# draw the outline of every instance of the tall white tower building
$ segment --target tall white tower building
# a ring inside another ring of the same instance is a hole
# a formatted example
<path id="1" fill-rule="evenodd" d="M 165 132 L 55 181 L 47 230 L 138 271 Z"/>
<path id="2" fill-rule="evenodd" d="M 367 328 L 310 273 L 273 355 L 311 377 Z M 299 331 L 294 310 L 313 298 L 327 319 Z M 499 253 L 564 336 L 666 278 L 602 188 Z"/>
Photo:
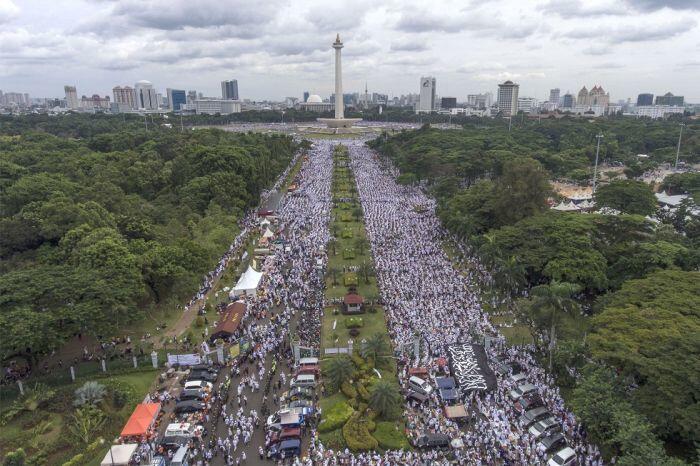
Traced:
<path id="1" fill-rule="evenodd" d="M 436 79 L 433 77 L 420 77 L 420 95 L 417 110 L 416 108 L 416 113 L 424 112 L 425 113 L 429 113 L 435 110 L 436 92 Z"/>
<path id="2" fill-rule="evenodd" d="M 355 123 L 362 120 L 355 118 L 344 118 L 344 104 L 342 82 L 341 48 L 342 49 L 343 45 L 338 33 L 336 39 L 332 46 L 335 51 L 335 118 L 331 119 L 325 118 L 320 118 L 316 120 L 327 125 L 330 128 L 349 128 Z"/>
<path id="3" fill-rule="evenodd" d="M 501 84 L 498 85 L 498 110 L 505 116 L 515 116 L 518 112 L 518 101 L 519 85 L 509 80 Z"/>
<path id="4" fill-rule="evenodd" d="M 156 91 L 153 87 L 152 83 L 146 80 L 142 80 L 135 83 L 134 89 L 136 105 L 136 108 L 150 110 L 154 110 L 159 108 L 159 105 Z"/>
<path id="5" fill-rule="evenodd" d="M 78 100 L 76 86 L 71 86 L 65 85 L 64 89 L 67 108 L 75 109 L 79 108 L 79 102 Z"/>

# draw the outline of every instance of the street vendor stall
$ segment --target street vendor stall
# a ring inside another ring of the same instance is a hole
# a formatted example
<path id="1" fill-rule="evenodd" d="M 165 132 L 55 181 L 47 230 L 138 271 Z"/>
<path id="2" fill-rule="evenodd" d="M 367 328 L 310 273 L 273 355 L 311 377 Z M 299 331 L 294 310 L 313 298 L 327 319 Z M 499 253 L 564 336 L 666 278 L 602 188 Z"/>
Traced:
<path id="1" fill-rule="evenodd" d="M 142 403 L 137 406 L 124 427 L 120 435 L 122 439 L 133 437 L 145 438 L 149 436 L 160 412 L 161 404 L 159 403 Z"/>
<path id="2" fill-rule="evenodd" d="M 230 294 L 231 297 L 236 297 L 244 294 L 252 297 L 256 292 L 262 277 L 263 273 L 255 270 L 250 266 L 240 278 Z"/>
<path id="3" fill-rule="evenodd" d="M 138 444 L 134 443 L 130 444 L 113 445 L 106 454 L 100 465 L 103 466 L 128 466 L 138 447 Z"/>
<path id="4" fill-rule="evenodd" d="M 453 406 L 447 406 L 443 409 L 445 409 L 445 414 L 448 419 L 458 419 L 467 417 L 467 412 L 463 404 L 458 404 Z"/>

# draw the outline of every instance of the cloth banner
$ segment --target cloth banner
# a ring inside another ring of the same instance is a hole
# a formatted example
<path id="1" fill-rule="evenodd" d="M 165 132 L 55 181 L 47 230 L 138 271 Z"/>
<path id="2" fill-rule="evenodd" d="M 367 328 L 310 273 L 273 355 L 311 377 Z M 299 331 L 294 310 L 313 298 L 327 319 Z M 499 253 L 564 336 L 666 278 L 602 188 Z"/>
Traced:
<path id="1" fill-rule="evenodd" d="M 463 398 L 466 398 L 470 392 L 477 390 L 482 391 L 495 389 L 496 385 L 496 380 L 495 376 L 487 363 L 487 359 L 486 354 L 482 345 L 467 344 L 455 344 L 447 347 L 451 371 L 456 381 L 459 391 Z"/>
<path id="2" fill-rule="evenodd" d="M 235 358 L 239 356 L 240 354 L 240 344 L 236 343 L 237 344 L 232 345 L 229 350 L 231 358 Z"/>
<path id="3" fill-rule="evenodd" d="M 182 365 L 188 366 L 197 365 L 201 364 L 201 355 L 194 353 L 192 354 L 168 354 L 167 356 L 168 364 L 173 365 L 177 364 Z"/>

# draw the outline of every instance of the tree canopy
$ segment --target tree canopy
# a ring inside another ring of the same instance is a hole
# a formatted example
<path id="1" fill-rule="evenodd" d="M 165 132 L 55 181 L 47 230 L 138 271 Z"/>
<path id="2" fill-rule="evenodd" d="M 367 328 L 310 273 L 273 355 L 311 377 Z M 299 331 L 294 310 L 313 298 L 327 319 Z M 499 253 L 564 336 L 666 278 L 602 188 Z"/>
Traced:
<path id="1" fill-rule="evenodd" d="M 650 185 L 641 181 L 633 180 L 615 180 L 610 183 L 599 187 L 595 194 L 595 201 L 599 207 L 608 207 L 627 214 L 648 215 L 652 215 L 656 210 L 656 200 L 654 194 Z"/>

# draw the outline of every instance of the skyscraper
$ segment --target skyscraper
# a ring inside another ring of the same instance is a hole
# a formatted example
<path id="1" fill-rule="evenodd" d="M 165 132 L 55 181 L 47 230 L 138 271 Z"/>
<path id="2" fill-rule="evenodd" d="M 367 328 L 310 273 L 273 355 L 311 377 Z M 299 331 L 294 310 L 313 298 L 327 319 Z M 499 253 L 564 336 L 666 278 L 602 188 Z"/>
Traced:
<path id="1" fill-rule="evenodd" d="M 67 108 L 76 109 L 79 107 L 79 102 L 78 100 L 76 86 L 71 86 L 65 85 L 64 88 Z"/>
<path id="2" fill-rule="evenodd" d="M 559 88 L 555 88 L 550 90 L 549 98 L 548 102 L 558 105 L 560 100 L 560 90 Z"/>
<path id="3" fill-rule="evenodd" d="M 303 102 L 307 102 L 309 98 L 309 94 L 310 95 L 308 91 L 304 91 L 303 94 Z"/>
<path id="4" fill-rule="evenodd" d="M 185 90 L 182 90 L 167 88 L 166 91 L 168 102 L 169 109 L 172 111 L 181 111 L 181 105 L 187 105 L 187 98 Z"/>
<path id="5" fill-rule="evenodd" d="M 124 111 L 133 109 L 137 108 L 136 105 L 136 99 L 134 89 L 129 86 L 115 86 L 113 90 L 114 103 L 118 105 L 119 111 Z"/>
<path id="6" fill-rule="evenodd" d="M 654 95 L 650 93 L 642 93 L 638 95 L 637 102 L 636 106 L 648 106 L 653 105 L 653 101 Z"/>
<path id="7" fill-rule="evenodd" d="M 680 106 L 684 106 L 684 96 L 674 96 L 672 93 L 668 92 L 662 96 L 656 96 L 655 103 L 657 105 Z"/>
<path id="8" fill-rule="evenodd" d="M 562 103 L 562 107 L 571 109 L 574 105 L 574 97 L 571 93 L 567 91 L 567 93 L 563 96 Z"/>
<path id="9" fill-rule="evenodd" d="M 515 116 L 518 112 L 518 101 L 519 85 L 509 80 L 501 84 L 498 85 L 498 110 L 505 116 Z"/>
<path id="10" fill-rule="evenodd" d="M 136 82 L 134 89 L 135 93 L 136 107 L 140 109 L 153 110 L 158 109 L 158 105 L 157 94 L 151 82 L 144 80 Z"/>
<path id="11" fill-rule="evenodd" d="M 420 95 L 418 105 L 416 109 L 416 113 L 424 112 L 429 113 L 435 110 L 436 79 L 433 77 L 420 77 Z"/>
<path id="12" fill-rule="evenodd" d="M 222 99 L 227 100 L 239 100 L 238 85 L 237 80 L 235 79 L 233 80 L 226 80 L 221 82 L 222 94 Z"/>
<path id="13" fill-rule="evenodd" d="M 457 106 L 457 101 L 455 97 L 442 97 L 441 100 L 441 109 L 449 109 L 456 108 Z"/>

